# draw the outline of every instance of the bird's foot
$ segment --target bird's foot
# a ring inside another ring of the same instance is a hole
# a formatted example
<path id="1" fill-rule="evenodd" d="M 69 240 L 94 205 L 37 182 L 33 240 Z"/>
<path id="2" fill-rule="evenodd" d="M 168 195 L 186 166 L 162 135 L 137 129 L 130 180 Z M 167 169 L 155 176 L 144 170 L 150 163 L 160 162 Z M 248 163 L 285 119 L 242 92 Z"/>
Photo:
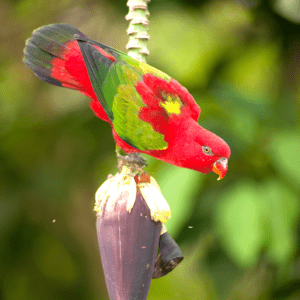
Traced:
<path id="1" fill-rule="evenodd" d="M 146 159 L 143 157 L 138 153 L 131 153 L 124 155 L 117 153 L 118 162 L 118 166 L 120 170 L 121 170 L 124 165 L 128 165 L 129 166 L 140 170 L 141 169 L 148 165 L 147 164 Z"/>

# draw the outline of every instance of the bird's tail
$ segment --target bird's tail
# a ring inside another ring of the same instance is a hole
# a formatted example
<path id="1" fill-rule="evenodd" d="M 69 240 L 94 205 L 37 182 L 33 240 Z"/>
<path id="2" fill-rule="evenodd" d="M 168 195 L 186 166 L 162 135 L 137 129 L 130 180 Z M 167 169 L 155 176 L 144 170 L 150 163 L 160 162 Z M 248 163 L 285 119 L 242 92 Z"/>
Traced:
<path id="1" fill-rule="evenodd" d="M 104 120 L 108 121 L 107 117 L 96 96 L 92 86 L 80 48 L 78 43 L 78 39 L 88 40 L 87 36 L 73 26 L 66 24 L 51 24 L 39 28 L 34 31 L 31 38 L 26 41 L 26 46 L 24 50 L 24 61 L 28 67 L 32 69 L 39 78 L 48 83 L 59 86 L 78 90 L 87 96 L 93 99 L 91 103 L 91 108 L 95 111 L 96 115 Z"/>
<path id="2" fill-rule="evenodd" d="M 67 24 L 53 24 L 41 27 L 35 30 L 32 35 L 33 36 L 26 41 L 26 46 L 24 50 L 24 61 L 28 67 L 32 69 L 39 78 L 48 83 L 60 86 L 79 90 L 84 93 L 88 94 L 93 91 L 88 78 L 84 61 L 77 41 L 74 37 L 75 34 L 85 39 L 88 37 L 72 26 Z M 89 84 L 91 89 L 88 88 Z M 91 97 L 93 95 L 87 95 Z"/>

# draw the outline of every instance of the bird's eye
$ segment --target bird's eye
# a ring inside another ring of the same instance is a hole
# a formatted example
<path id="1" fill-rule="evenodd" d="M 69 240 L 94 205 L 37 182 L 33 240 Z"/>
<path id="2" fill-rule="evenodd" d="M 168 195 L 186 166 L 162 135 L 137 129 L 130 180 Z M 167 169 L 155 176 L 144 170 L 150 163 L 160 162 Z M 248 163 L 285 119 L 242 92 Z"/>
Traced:
<path id="1" fill-rule="evenodd" d="M 210 147 L 206 146 L 202 146 L 203 153 L 207 154 L 208 155 L 213 155 L 212 151 L 211 151 Z"/>

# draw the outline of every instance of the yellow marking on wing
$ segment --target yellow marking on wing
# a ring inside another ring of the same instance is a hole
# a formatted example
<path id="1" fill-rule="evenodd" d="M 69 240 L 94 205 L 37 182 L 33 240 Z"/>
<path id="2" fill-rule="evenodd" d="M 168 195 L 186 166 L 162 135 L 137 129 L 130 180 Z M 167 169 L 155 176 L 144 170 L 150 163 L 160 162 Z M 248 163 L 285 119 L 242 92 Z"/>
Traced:
<path id="1" fill-rule="evenodd" d="M 161 102 L 160 105 L 160 106 L 164 108 L 168 115 L 174 114 L 179 115 L 181 112 L 182 103 L 179 97 L 164 93 L 165 92 L 162 92 L 162 96 L 165 100 L 165 102 Z"/>

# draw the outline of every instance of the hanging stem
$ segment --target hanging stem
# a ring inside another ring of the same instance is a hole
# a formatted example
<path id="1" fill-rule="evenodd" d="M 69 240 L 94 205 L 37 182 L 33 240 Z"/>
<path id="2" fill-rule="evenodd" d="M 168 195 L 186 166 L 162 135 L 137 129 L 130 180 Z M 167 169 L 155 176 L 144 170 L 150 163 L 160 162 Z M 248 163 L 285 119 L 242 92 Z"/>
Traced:
<path id="1" fill-rule="evenodd" d="M 147 42 L 150 38 L 148 31 L 148 27 L 149 23 L 148 18 L 150 14 L 148 10 L 147 4 L 151 0 L 128 0 L 127 5 L 129 8 L 129 13 L 125 16 L 126 20 L 130 21 L 129 28 L 128 26 L 127 32 L 129 39 L 128 44 L 127 42 L 126 48 L 128 51 L 128 55 L 142 62 L 146 63 L 146 58 L 148 54 L 149 56 L 149 51 L 147 47 Z"/>

